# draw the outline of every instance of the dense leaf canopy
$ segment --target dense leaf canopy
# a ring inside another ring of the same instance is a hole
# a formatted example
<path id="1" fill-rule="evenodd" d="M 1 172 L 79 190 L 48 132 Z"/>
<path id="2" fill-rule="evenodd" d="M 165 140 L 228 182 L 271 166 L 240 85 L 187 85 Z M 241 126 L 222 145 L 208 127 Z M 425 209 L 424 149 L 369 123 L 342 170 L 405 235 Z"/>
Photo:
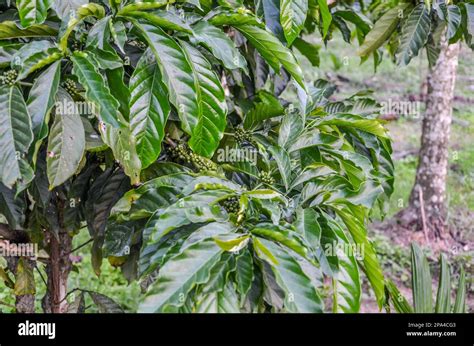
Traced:
<path id="1" fill-rule="evenodd" d="M 356 312 L 360 309 L 362 272 L 367 277 L 381 308 L 385 298 L 383 275 L 365 228 L 371 211 L 376 205 L 382 210 L 394 187 L 390 140 L 377 116 L 380 106 L 363 91 L 343 100 L 334 95 L 335 87 L 322 80 L 307 85 L 293 50 L 298 50 L 316 66 L 318 48 L 302 38 L 303 33 L 318 30 L 327 42 L 335 29 L 350 39 L 352 25 L 360 42 L 368 32 L 363 52 L 378 48 L 388 36 L 375 37 L 365 16 L 344 4 L 330 9 L 324 1 L 307 0 L 257 1 L 145 1 L 17 0 L 15 9 L 9 1 L 0 1 L 4 20 L 0 25 L 0 67 L 4 73 L 0 90 L 0 210 L 12 228 L 24 229 L 41 242 L 46 233 L 66 229 L 73 233 L 87 225 L 94 242 L 92 250 L 94 270 L 99 274 L 103 257 L 120 267 L 128 280 L 141 280 L 144 291 L 140 312 L 222 312 L 257 311 L 319 312 L 328 311 Z M 425 40 L 429 24 L 425 8 L 416 7 L 402 33 L 401 60 L 416 53 Z M 324 305 L 328 298 L 322 288 L 325 277 L 332 282 L 331 308 Z M 89 293 L 104 312 L 112 304 L 102 296 Z M 384 30 L 393 30 L 393 17 L 384 19 Z"/>

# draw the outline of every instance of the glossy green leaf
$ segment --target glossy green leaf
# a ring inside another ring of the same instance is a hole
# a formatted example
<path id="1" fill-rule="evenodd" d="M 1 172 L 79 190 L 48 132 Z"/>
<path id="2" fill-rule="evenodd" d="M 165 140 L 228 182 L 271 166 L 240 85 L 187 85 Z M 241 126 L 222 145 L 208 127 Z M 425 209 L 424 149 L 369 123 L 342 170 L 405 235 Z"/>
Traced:
<path id="1" fill-rule="evenodd" d="M 170 93 L 170 101 L 176 108 L 182 123 L 181 126 L 186 133 L 192 134 L 193 127 L 197 122 L 197 117 L 200 113 L 200 108 L 198 96 L 198 87 L 192 67 L 183 49 L 169 36 L 161 29 L 138 21 L 134 24 L 144 35 L 154 53 L 163 76 L 164 81 L 167 86 Z"/>
<path id="2" fill-rule="evenodd" d="M 62 184 L 70 178 L 77 171 L 85 150 L 85 138 L 83 124 L 77 110 L 72 113 L 65 110 L 61 111 L 57 109 L 48 139 L 47 156 L 47 173 L 50 186 L 50 190 Z M 74 102 L 68 94 L 59 95 L 58 102 Z"/>
<path id="3" fill-rule="evenodd" d="M 161 151 L 161 143 L 164 137 L 164 130 L 170 111 L 170 105 L 168 101 L 168 93 L 166 88 L 163 84 L 161 73 L 153 55 L 145 53 L 139 62 L 130 81 L 130 90 L 131 94 L 130 107 L 130 124 L 132 133 L 137 140 L 137 152 L 142 163 L 143 169 L 147 167 L 157 159 Z"/>
<path id="4" fill-rule="evenodd" d="M 0 213 L 5 217 L 7 221 L 9 226 L 13 229 L 21 229 L 25 219 L 24 203 L 20 198 L 15 198 L 15 191 L 7 188 L 4 184 L 0 183 Z"/>
<path id="5" fill-rule="evenodd" d="M 33 161 L 36 162 L 36 154 L 42 142 L 46 137 L 49 131 L 48 126 L 50 114 L 55 102 L 59 86 L 61 75 L 61 62 L 55 62 L 36 79 L 30 91 L 27 102 L 28 111 L 31 117 L 32 127 L 35 142 L 33 157 Z"/>
<path id="6" fill-rule="evenodd" d="M 357 12 L 353 10 L 338 10 L 333 13 L 334 16 L 337 16 L 342 18 L 347 21 L 348 21 L 354 24 L 358 30 L 360 30 L 365 36 L 370 30 L 370 21 L 361 13 Z"/>
<path id="7" fill-rule="evenodd" d="M 142 11 L 156 9 L 160 8 L 168 4 L 168 0 L 156 0 L 152 1 L 134 1 L 131 3 L 123 7 L 118 13 L 118 15 L 128 15 L 128 13 L 138 11 Z"/>
<path id="8" fill-rule="evenodd" d="M 319 54 L 320 46 L 308 42 L 298 37 L 298 38 L 295 39 L 293 43 L 293 47 L 297 49 L 301 54 L 309 60 L 312 66 L 314 66 L 318 67 L 320 64 L 320 58 Z"/>
<path id="9" fill-rule="evenodd" d="M 210 271 L 217 262 L 222 254 L 222 249 L 212 240 L 205 240 L 195 244 L 168 260 L 161 268 L 157 279 L 150 287 L 139 307 L 138 311 L 144 313 L 154 313 L 164 311 L 167 306 L 179 307 L 183 305 L 186 297 L 190 290 L 197 284 L 206 283 L 209 279 Z"/>
<path id="10" fill-rule="evenodd" d="M 120 112 L 128 122 L 130 115 L 130 110 L 129 105 L 131 97 L 129 87 L 125 83 L 125 79 L 126 77 L 125 72 L 125 68 L 122 66 L 114 69 L 108 69 L 105 71 L 107 79 L 109 86 L 114 86 L 109 89 L 112 95 L 120 104 Z"/>
<path id="11" fill-rule="evenodd" d="M 456 34 L 461 24 L 461 11 L 459 7 L 455 5 L 451 5 L 447 6 L 447 16 L 446 20 L 448 25 L 447 33 L 446 33 L 448 40 L 451 40 Z"/>
<path id="12" fill-rule="evenodd" d="M 255 26 L 247 25 L 243 25 L 236 28 L 251 42 L 271 67 L 276 71 L 280 71 L 280 63 L 301 87 L 305 88 L 302 71 L 292 52 L 281 44 L 274 36 L 267 31 Z"/>
<path id="13" fill-rule="evenodd" d="M 364 42 L 359 49 L 358 54 L 361 56 L 366 56 L 373 52 L 383 45 L 385 41 L 389 38 L 396 28 L 399 22 L 402 17 L 403 16 L 399 15 L 411 5 L 407 3 L 402 3 L 397 6 L 389 10 L 380 18 L 377 21 L 370 32 L 366 35 Z"/>
<path id="14" fill-rule="evenodd" d="M 69 37 L 76 27 L 78 25 L 86 18 L 90 17 L 94 17 L 100 20 L 100 19 L 104 18 L 106 13 L 104 7 L 98 4 L 94 3 L 88 3 L 88 4 L 78 7 L 76 11 L 70 13 L 69 19 L 67 22 L 67 27 L 61 31 L 60 36 L 59 48 L 63 51 L 66 51 Z"/>
<path id="15" fill-rule="evenodd" d="M 35 41 L 25 45 L 14 55 L 11 66 L 18 70 L 18 81 L 23 79 L 33 72 L 42 68 L 62 58 L 62 54 L 58 49 L 53 47 L 48 41 Z"/>
<path id="16" fill-rule="evenodd" d="M 285 293 L 284 306 L 288 312 L 319 313 L 323 311 L 323 302 L 315 287 L 311 284 L 311 280 L 303 271 L 298 261 L 287 252 L 273 242 L 261 238 L 260 241 L 273 256 L 277 260 L 277 264 L 269 262 L 272 270 L 276 278 L 277 283 Z"/>
<path id="17" fill-rule="evenodd" d="M 90 57 L 87 53 L 79 52 L 75 52 L 71 57 L 74 66 L 73 68 L 73 72 L 78 78 L 80 82 L 84 87 L 86 91 L 86 97 L 87 101 L 91 102 L 97 107 L 96 111 L 99 115 L 101 120 L 106 124 L 116 128 L 120 127 L 120 114 L 118 113 L 119 105 L 118 101 L 112 96 L 109 88 L 105 82 L 104 77 L 99 72 Z"/>
<path id="18" fill-rule="evenodd" d="M 361 283 L 358 264 L 356 259 L 364 257 L 364 252 L 353 246 L 354 244 L 350 242 L 341 228 L 337 224 L 330 222 L 337 239 L 332 245 L 331 249 L 338 259 L 338 271 L 333 278 L 333 312 L 355 313 L 359 312 L 361 303 L 362 293 Z M 336 252 L 339 246 L 343 251 Z"/>
<path id="19" fill-rule="evenodd" d="M 211 25 L 204 21 L 200 21 L 192 27 L 193 31 L 193 36 L 197 42 L 211 51 L 213 55 L 221 61 L 226 68 L 231 69 L 241 69 L 247 72 L 247 63 L 245 59 L 236 47 L 234 42 L 220 29 Z"/>
<path id="20" fill-rule="evenodd" d="M 194 223 L 202 223 L 220 220 L 223 221 L 224 217 L 220 209 L 217 205 L 213 205 L 211 204 L 221 197 L 228 194 L 226 192 L 218 191 L 205 191 L 180 199 L 179 201 L 165 209 L 161 214 L 157 223 L 150 235 L 150 242 L 157 242 L 165 235 L 177 228 Z"/>
<path id="21" fill-rule="evenodd" d="M 330 11 L 326 0 L 318 0 L 319 9 L 321 16 L 322 25 L 323 33 L 323 37 L 326 37 L 327 34 L 332 21 L 332 16 Z"/>
<path id="22" fill-rule="evenodd" d="M 91 123 L 87 118 L 83 117 L 81 117 L 83 124 L 85 135 L 85 140 L 86 144 L 85 147 L 86 151 L 94 152 L 98 152 L 103 151 L 107 149 L 107 145 L 103 142 L 99 134 L 94 128 Z"/>
<path id="23" fill-rule="evenodd" d="M 248 16 L 242 16 L 237 19 L 231 16 L 220 16 L 217 21 L 216 16 L 210 20 L 213 25 L 229 25 L 233 26 L 241 32 L 258 51 L 266 61 L 275 71 L 279 72 L 282 65 L 301 87 L 305 88 L 303 80 L 303 73 L 292 52 L 281 43 L 273 34 L 257 25 L 254 24 L 255 20 Z"/>
<path id="24" fill-rule="evenodd" d="M 323 133 L 318 130 L 309 130 L 311 131 L 306 131 L 301 134 L 288 149 L 289 153 L 310 148 L 317 146 L 322 146 L 339 147 L 342 143 L 340 140 L 340 138 L 330 134 Z"/>
<path id="25" fill-rule="evenodd" d="M 211 65 L 199 51 L 187 43 L 183 42 L 181 44 L 189 61 L 191 62 L 198 98 L 198 113 L 193 115 L 187 115 L 188 123 L 191 127 L 192 131 L 192 135 L 189 144 L 190 148 L 195 152 L 200 155 L 208 158 L 212 157 L 222 138 L 226 127 L 227 105 L 225 99 L 225 93 L 218 77 L 212 69 Z"/>
<path id="26" fill-rule="evenodd" d="M 297 230 L 306 240 L 313 248 L 317 248 L 320 246 L 321 238 L 321 228 L 317 220 L 318 214 L 314 210 L 309 208 L 305 209 L 301 208 L 297 210 L 297 219 L 295 225 Z"/>
<path id="27" fill-rule="evenodd" d="M 105 229 L 107 220 L 112 209 L 115 204 L 129 188 L 129 178 L 120 170 L 107 169 L 95 179 L 89 190 L 89 195 L 86 204 L 88 227 L 92 235 L 102 234 Z"/>
<path id="28" fill-rule="evenodd" d="M 132 186 L 140 183 L 140 174 L 143 167 L 137 152 L 137 148 L 136 139 L 128 128 L 124 127 L 118 128 L 109 127 L 101 134 L 104 141 L 112 150 L 115 158 L 121 165 L 126 175 L 130 177 Z"/>
<path id="29" fill-rule="evenodd" d="M 41 24 L 37 25 L 32 25 L 25 29 L 19 28 L 15 22 L 11 21 L 5 21 L 0 24 L 0 40 L 12 39 L 21 38 L 25 38 L 32 37 L 30 38 L 41 37 L 48 37 L 55 36 L 58 34 L 57 30 L 53 28 L 46 25 Z"/>
<path id="30" fill-rule="evenodd" d="M 32 87 L 28 97 L 27 104 L 28 110 L 31 117 L 33 131 L 35 135 L 36 140 L 40 139 L 47 125 L 47 121 L 49 113 L 54 105 L 57 91 L 59 87 L 61 68 L 61 62 L 55 62 L 36 79 Z"/>
<path id="31" fill-rule="evenodd" d="M 282 148 L 274 146 L 271 146 L 266 149 L 271 153 L 274 160 L 276 161 L 279 172 L 280 172 L 281 178 L 285 187 L 287 191 L 291 182 L 291 169 L 292 171 L 290 157 L 286 150 Z"/>
<path id="32" fill-rule="evenodd" d="M 233 285 L 229 279 L 230 274 L 234 272 L 235 268 L 235 259 L 233 254 L 226 252 L 222 254 L 222 255 L 219 261 L 211 270 L 210 274 L 210 278 L 202 287 L 202 294 L 206 295 L 214 293 L 220 293 L 225 291 L 228 284 Z"/>
<path id="33" fill-rule="evenodd" d="M 343 127 L 354 128 L 370 133 L 383 138 L 388 138 L 387 132 L 378 119 L 368 119 L 358 115 L 346 114 L 334 114 L 321 118 L 321 120 L 316 120 L 315 122 L 318 126 L 323 125 L 335 125 Z"/>
<path id="34" fill-rule="evenodd" d="M 346 226 L 354 241 L 359 246 L 364 248 L 364 255 L 362 259 L 363 269 L 369 280 L 376 296 L 379 307 L 381 309 L 385 301 L 384 282 L 384 278 L 381 266 L 377 258 L 376 253 L 372 245 L 368 240 L 365 228 L 358 219 L 351 215 L 346 210 L 336 209 L 336 213 L 340 216 Z"/>
<path id="35" fill-rule="evenodd" d="M 17 0 L 16 2 L 19 14 L 21 25 L 26 28 L 34 24 L 41 24 L 45 21 L 47 14 L 48 10 L 52 4 L 52 0 Z"/>
<path id="36" fill-rule="evenodd" d="M 309 257 L 308 243 L 300 236 L 300 234 L 290 229 L 287 229 L 281 226 L 265 223 L 261 223 L 253 227 L 250 231 L 251 233 L 271 240 L 279 243 L 287 247 L 296 253 L 303 257 Z"/>
<path id="37" fill-rule="evenodd" d="M 261 0 L 260 5 L 261 9 L 258 10 L 263 10 L 264 20 L 265 18 L 265 24 L 269 29 L 280 41 L 284 42 L 285 38 L 282 26 L 280 20 L 280 0 Z"/>
<path id="38" fill-rule="evenodd" d="M 283 117 L 279 133 L 278 141 L 278 145 L 283 148 L 288 148 L 300 135 L 304 128 L 303 119 L 300 114 L 294 113 L 289 113 Z"/>
<path id="39" fill-rule="evenodd" d="M 122 53 L 126 54 L 125 53 L 124 47 L 127 41 L 127 30 L 124 24 L 120 21 L 115 22 L 109 21 L 110 27 L 110 31 L 116 45 L 118 46 Z"/>
<path id="40" fill-rule="evenodd" d="M 71 18 L 74 14 L 81 6 L 89 4 L 89 0 L 54 0 L 54 2 L 53 7 L 57 14 L 59 18 L 63 20 L 66 19 Z"/>
<path id="41" fill-rule="evenodd" d="M 406 65 L 409 63 L 411 59 L 417 56 L 422 47 L 426 44 L 431 27 L 431 19 L 429 13 L 429 11 L 424 4 L 417 5 L 409 15 L 402 28 L 401 39 L 397 54 L 399 63 Z"/>
<path id="42" fill-rule="evenodd" d="M 162 28 L 164 30 L 171 30 L 179 32 L 183 32 L 191 34 L 193 32 L 189 24 L 184 21 L 181 17 L 171 12 L 163 11 L 156 11 L 152 13 L 148 13 L 141 11 L 134 12 L 128 12 L 127 17 L 142 19 L 148 23 L 155 26 Z"/>
<path id="43" fill-rule="evenodd" d="M 351 30 L 347 24 L 344 19 L 343 19 L 338 16 L 333 16 L 332 20 L 332 24 L 333 22 L 335 28 L 337 28 L 340 32 L 344 41 L 349 44 L 351 44 L 351 40 L 352 38 L 351 34 Z"/>
<path id="44" fill-rule="evenodd" d="M 22 48 L 23 44 L 16 43 L 4 42 L 0 41 L 0 67 L 6 67 L 10 65 L 13 59 L 18 50 Z"/>
<path id="45" fill-rule="evenodd" d="M 21 91 L 16 87 L 0 86 L 0 151 L 2 154 L 0 157 L 0 181 L 6 186 L 10 188 L 21 178 L 21 165 L 20 161 L 27 152 L 33 140 L 33 133 L 31 127 L 31 119 Z"/>
<path id="46" fill-rule="evenodd" d="M 240 311 L 238 297 L 235 289 L 230 281 L 223 288 L 223 292 L 213 292 L 205 295 L 205 297 L 200 302 L 198 307 L 196 311 L 198 313 L 239 313 Z"/>
<path id="47" fill-rule="evenodd" d="M 86 47 L 92 47 L 95 49 L 99 48 L 103 50 L 107 42 L 110 37 L 110 28 L 111 18 L 110 16 L 106 16 L 95 23 L 90 30 L 87 36 Z"/>
<path id="48" fill-rule="evenodd" d="M 303 29 L 307 14 L 308 10 L 308 0 L 280 0 L 280 19 L 281 23 L 288 45 L 291 45 L 295 39 L 299 36 L 302 29 Z"/>
<path id="49" fill-rule="evenodd" d="M 261 91 L 258 95 L 258 99 L 255 100 L 253 107 L 246 113 L 243 125 L 245 129 L 252 130 L 262 125 L 262 121 L 278 116 L 283 115 L 284 109 L 277 98 L 273 95 L 265 91 Z"/>
<path id="50" fill-rule="evenodd" d="M 331 225 L 328 214 L 320 218 L 318 214 L 318 219 L 317 221 L 320 226 L 321 230 L 321 239 L 320 241 L 321 245 L 319 249 L 316 249 L 316 254 L 323 273 L 331 277 L 335 277 L 339 271 L 339 257 L 331 250 L 334 248 L 334 244 L 337 244 L 338 238 L 336 233 Z"/>
<path id="51" fill-rule="evenodd" d="M 248 293 L 251 287 L 254 278 L 254 274 L 253 261 L 252 256 L 248 249 L 246 249 L 237 257 L 236 262 L 236 270 L 235 274 L 236 278 L 236 281 L 239 293 L 244 296 Z"/>

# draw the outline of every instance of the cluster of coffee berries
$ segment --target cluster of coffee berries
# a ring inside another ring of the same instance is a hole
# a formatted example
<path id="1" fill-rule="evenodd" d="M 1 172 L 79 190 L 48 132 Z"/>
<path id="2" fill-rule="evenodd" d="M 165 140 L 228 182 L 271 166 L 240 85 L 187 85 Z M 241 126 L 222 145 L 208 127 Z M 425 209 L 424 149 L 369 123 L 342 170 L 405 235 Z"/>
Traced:
<path id="1" fill-rule="evenodd" d="M 270 172 L 265 171 L 261 171 L 258 176 L 260 181 L 265 184 L 272 185 L 276 182 L 275 181 L 273 177 L 271 176 Z"/>
<path id="2" fill-rule="evenodd" d="M 237 128 L 235 131 L 234 135 L 237 142 L 237 143 L 241 144 L 245 142 L 247 142 L 251 143 L 252 141 L 252 134 L 249 132 L 248 132 L 241 128 Z"/>
<path id="3" fill-rule="evenodd" d="M 208 159 L 200 156 L 191 152 L 189 155 L 190 155 L 191 159 L 191 161 L 199 171 L 217 171 L 217 166 L 215 163 Z"/>
<path id="4" fill-rule="evenodd" d="M 169 150 L 173 158 L 177 158 L 188 163 L 190 163 L 189 150 L 186 144 L 182 143 L 180 144 L 179 144 L 175 147 L 171 147 Z"/>
<path id="5" fill-rule="evenodd" d="M 136 41 L 136 46 L 141 49 L 143 50 L 147 49 L 147 45 L 144 43 L 140 41 Z"/>
<path id="6" fill-rule="evenodd" d="M 71 48 L 72 48 L 72 51 L 80 51 L 82 47 L 81 43 L 77 41 L 73 41 Z"/>
<path id="7" fill-rule="evenodd" d="M 189 148 L 185 143 L 181 143 L 175 147 L 170 149 L 171 155 L 176 158 L 189 164 L 193 164 L 199 171 L 217 171 L 217 165 L 209 159 L 202 157 L 192 152 Z"/>
<path id="8" fill-rule="evenodd" d="M 67 92 L 72 96 L 76 95 L 78 92 L 78 90 L 75 81 L 71 79 L 67 79 L 64 83 L 64 87 Z"/>
<path id="9" fill-rule="evenodd" d="M 17 71 L 12 69 L 6 72 L 5 71 L 1 77 L 0 75 L 0 83 L 3 85 L 13 86 L 18 76 L 18 72 Z"/>
<path id="10" fill-rule="evenodd" d="M 237 197 L 230 197 L 226 199 L 220 202 L 220 203 L 228 213 L 232 213 L 236 214 L 239 212 L 240 208 L 239 199 L 238 201 Z"/>

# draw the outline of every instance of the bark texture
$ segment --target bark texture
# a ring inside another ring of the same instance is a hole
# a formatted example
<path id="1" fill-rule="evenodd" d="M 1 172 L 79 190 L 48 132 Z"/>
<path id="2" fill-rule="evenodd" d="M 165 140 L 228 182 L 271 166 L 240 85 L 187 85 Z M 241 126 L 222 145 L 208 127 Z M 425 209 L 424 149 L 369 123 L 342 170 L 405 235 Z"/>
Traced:
<path id="1" fill-rule="evenodd" d="M 447 229 L 446 224 L 447 211 L 446 202 L 446 182 L 448 170 L 448 159 L 449 137 L 452 118 L 452 103 L 454 91 L 459 50 L 459 44 L 449 45 L 446 39 L 442 38 L 440 45 L 440 53 L 436 64 L 430 69 L 427 81 L 427 87 L 426 112 L 423 118 L 422 125 L 421 147 L 419 155 L 419 161 L 417 169 L 415 184 L 410 196 L 409 207 L 402 212 L 401 221 L 406 224 L 417 224 L 417 230 L 424 230 L 426 238 L 444 238 Z"/>
<path id="2" fill-rule="evenodd" d="M 68 291 L 68 278 L 72 268 L 72 263 L 70 257 L 72 249 L 72 239 L 64 224 L 64 212 L 65 200 L 58 198 L 56 201 L 58 223 L 55 232 L 49 232 L 46 234 L 49 245 L 49 262 L 46 269 L 48 278 L 47 281 L 48 290 L 42 302 L 42 306 L 45 313 L 67 313 L 68 309 L 67 295 Z"/>
<path id="3" fill-rule="evenodd" d="M 72 239 L 66 231 L 61 231 L 57 237 L 51 234 L 49 239 L 50 245 L 50 262 L 47 267 L 48 281 L 48 291 L 43 300 L 43 308 L 45 312 L 52 313 L 67 313 L 68 305 L 66 298 L 68 289 L 68 279 L 72 266 L 70 259 L 70 254 L 72 246 Z"/>

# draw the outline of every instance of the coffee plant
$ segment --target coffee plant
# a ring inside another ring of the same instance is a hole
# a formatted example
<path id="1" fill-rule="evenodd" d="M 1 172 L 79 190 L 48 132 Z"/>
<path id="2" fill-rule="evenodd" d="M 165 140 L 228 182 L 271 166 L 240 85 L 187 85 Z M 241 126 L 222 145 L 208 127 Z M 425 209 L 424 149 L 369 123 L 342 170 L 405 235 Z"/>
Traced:
<path id="1" fill-rule="evenodd" d="M 293 50 L 298 50 L 316 66 L 318 48 L 303 39 L 301 34 L 319 31 L 327 43 L 334 29 L 347 33 L 347 21 L 356 25 L 357 35 L 362 37 L 368 30 L 364 21 L 347 6 L 332 16 L 325 1 L 306 0 L 264 1 L 225 0 L 213 1 L 152 1 L 21 0 L 0 2 L 0 65 L 3 75 L 0 90 L 0 211 L 7 222 L 1 226 L 3 237 L 18 242 L 36 242 L 47 256 L 10 261 L 0 276 L 14 288 L 19 311 L 32 310 L 24 306 L 35 293 L 33 268 L 46 264 L 48 292 L 41 302 L 45 312 L 83 311 L 83 304 L 75 302 L 67 306 L 67 278 L 71 269 L 71 239 L 86 225 L 92 238 L 92 264 L 98 276 L 105 257 L 130 281 L 139 279 L 144 292 L 139 312 L 359 312 L 363 276 L 368 279 L 380 308 L 385 304 L 384 277 L 365 227 L 375 206 L 383 211 L 394 186 L 390 138 L 377 116 L 380 106 L 364 91 L 342 100 L 335 95 L 336 88 L 323 80 L 307 85 Z M 115 305 L 105 297 L 89 292 L 103 312 Z"/>

